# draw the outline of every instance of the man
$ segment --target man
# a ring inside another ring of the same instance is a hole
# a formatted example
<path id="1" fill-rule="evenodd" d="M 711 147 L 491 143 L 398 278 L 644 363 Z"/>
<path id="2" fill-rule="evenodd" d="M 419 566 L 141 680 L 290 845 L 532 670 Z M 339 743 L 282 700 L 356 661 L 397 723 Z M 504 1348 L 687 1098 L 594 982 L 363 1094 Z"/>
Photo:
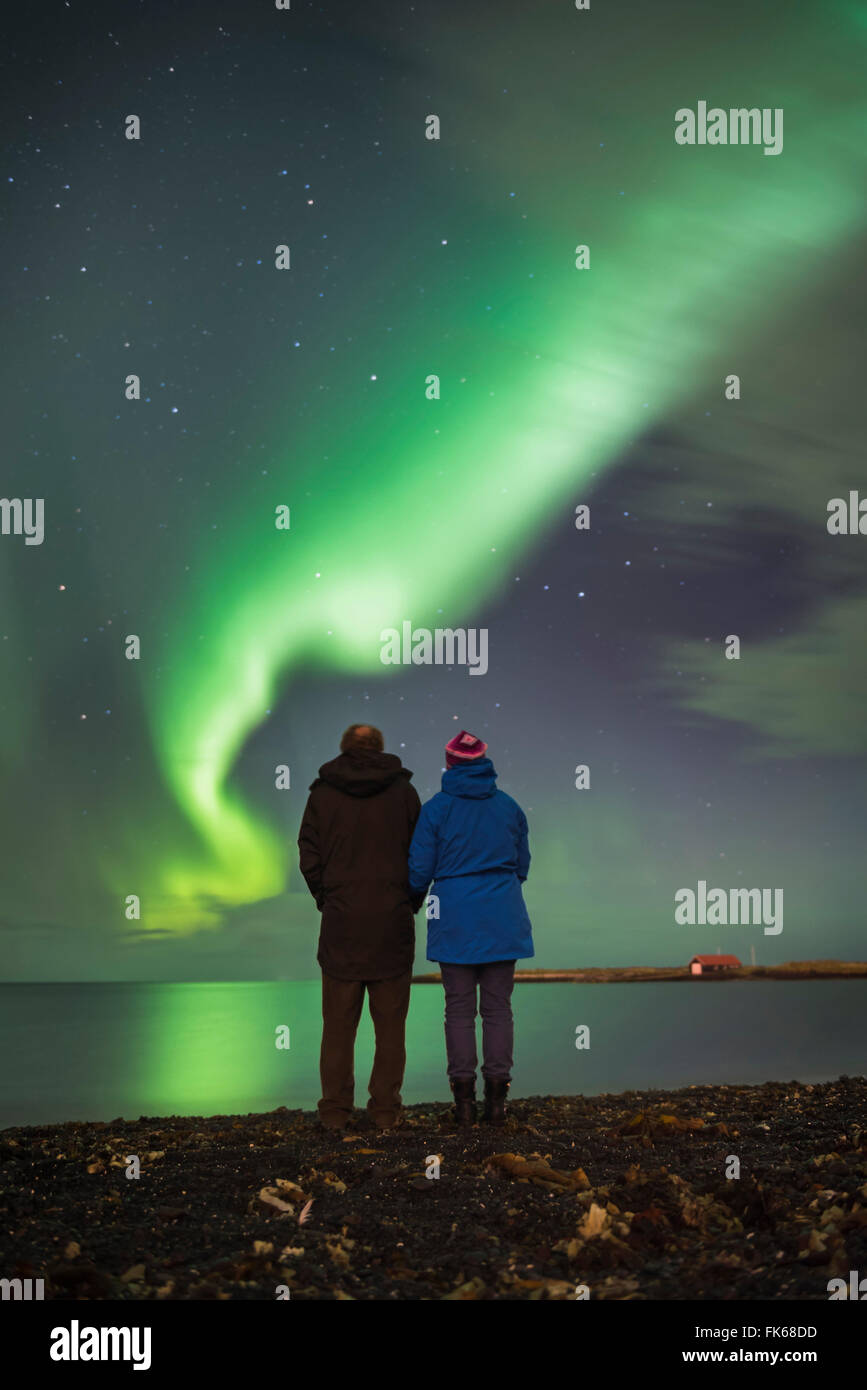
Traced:
<path id="1" fill-rule="evenodd" d="M 354 1043 L 366 988 L 376 1039 L 368 1109 L 378 1129 L 392 1128 L 399 1116 L 405 1061 L 405 1027 L 415 946 L 413 915 L 423 899 L 411 900 L 408 885 L 408 851 L 421 803 L 410 781 L 412 775 L 395 755 L 385 753 L 382 732 L 368 725 L 350 725 L 340 742 L 341 755 L 322 766 L 311 787 L 299 834 L 300 868 L 322 914 L 318 959 L 322 972 L 323 1029 L 320 1062 L 322 1097 L 318 1106 L 321 1123 L 329 1128 L 344 1128 L 352 1112 L 354 1092 Z"/>

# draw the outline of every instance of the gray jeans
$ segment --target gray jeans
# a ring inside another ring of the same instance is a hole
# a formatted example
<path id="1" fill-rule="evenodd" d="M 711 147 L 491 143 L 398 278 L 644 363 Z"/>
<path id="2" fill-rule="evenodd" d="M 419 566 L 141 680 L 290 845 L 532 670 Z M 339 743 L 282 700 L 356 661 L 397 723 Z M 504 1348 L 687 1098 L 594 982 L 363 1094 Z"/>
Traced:
<path id="1" fill-rule="evenodd" d="M 510 1080 L 513 1063 L 513 1019 L 511 1005 L 515 960 L 474 965 L 439 962 L 445 993 L 445 1036 L 449 1079 L 475 1077 L 477 1065 L 476 1037 L 477 987 L 479 994 L 479 1009 L 482 1018 L 483 1058 L 482 1074 L 485 1078 Z"/>

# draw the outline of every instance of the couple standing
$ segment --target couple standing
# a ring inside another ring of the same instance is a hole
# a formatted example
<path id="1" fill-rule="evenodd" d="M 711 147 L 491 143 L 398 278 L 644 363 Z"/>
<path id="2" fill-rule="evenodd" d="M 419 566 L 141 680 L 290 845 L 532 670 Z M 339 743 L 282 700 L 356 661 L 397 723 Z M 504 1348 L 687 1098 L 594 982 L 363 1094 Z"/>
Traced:
<path id="1" fill-rule="evenodd" d="M 447 744 L 442 789 L 423 806 L 399 757 L 384 752 L 383 734 L 369 725 L 351 725 L 342 738 L 340 756 L 323 765 L 311 787 L 299 835 L 300 869 L 323 917 L 317 957 L 322 971 L 321 1121 L 327 1128 L 343 1128 L 352 1114 L 354 1091 L 354 1043 L 366 987 L 376 1040 L 368 1110 L 379 1129 L 391 1128 L 399 1117 L 405 1062 L 405 1028 L 415 947 L 413 917 L 430 894 L 427 959 L 439 963 L 445 992 L 445 1036 L 449 1078 L 459 1125 L 475 1121 L 477 988 L 482 1016 L 486 1120 L 502 1125 L 512 1065 L 513 1026 L 511 1000 L 516 959 L 533 956 L 531 927 L 520 890 L 530 864 L 527 821 L 517 802 L 496 787 L 496 774 L 483 741 L 463 731 Z"/>

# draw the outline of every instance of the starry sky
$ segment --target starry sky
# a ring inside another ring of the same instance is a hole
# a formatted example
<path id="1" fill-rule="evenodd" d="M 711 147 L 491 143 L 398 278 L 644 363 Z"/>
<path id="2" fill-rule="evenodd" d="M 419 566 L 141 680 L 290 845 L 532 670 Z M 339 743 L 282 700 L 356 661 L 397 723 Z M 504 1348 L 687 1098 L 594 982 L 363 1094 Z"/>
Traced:
<path id="1" fill-rule="evenodd" d="M 443 743 L 463 727 L 486 738 L 501 781 L 529 816 L 533 865 L 526 890 L 540 966 L 669 964 L 718 947 L 759 961 L 863 956 L 867 536 L 827 533 L 828 500 L 867 487 L 863 454 L 867 124 L 867 5 L 850 0 L 615 3 L 392 4 L 51 3 L 4 21 L 2 497 L 45 499 L 44 543 L 0 535 L 0 772 L 2 776 L 2 968 L 5 979 L 263 979 L 313 976 L 318 916 L 297 871 L 295 841 L 308 785 L 350 721 L 377 723 L 425 798 L 438 789 Z M 702 878 L 712 886 L 784 889 L 785 931 L 677 926 L 673 894 Z M 677 145 L 674 111 L 699 103 L 784 109 L 784 150 Z M 380 632 L 402 624 L 488 629 L 489 670 L 382 665 Z M 741 660 L 724 659 L 727 635 L 741 637 Z M 590 766 L 590 789 L 575 789 L 577 765 Z M 141 399 L 125 398 L 128 375 L 140 376 Z M 590 268 L 576 270 L 576 246 L 590 246 Z M 574 526 L 578 505 L 590 506 L 589 531 Z M 724 395 L 729 374 L 740 376 L 740 400 Z M 139 116 L 141 139 L 126 139 L 127 116 Z M 440 140 L 424 137 L 430 114 L 440 117 Z"/>

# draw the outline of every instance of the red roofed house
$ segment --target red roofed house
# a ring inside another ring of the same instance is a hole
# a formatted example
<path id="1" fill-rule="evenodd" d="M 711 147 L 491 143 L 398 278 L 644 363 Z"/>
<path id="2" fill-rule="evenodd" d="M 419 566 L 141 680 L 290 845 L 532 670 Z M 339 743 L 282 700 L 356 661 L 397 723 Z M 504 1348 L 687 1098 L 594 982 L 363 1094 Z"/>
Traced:
<path id="1" fill-rule="evenodd" d="M 732 955 L 714 954 L 699 954 L 692 957 L 690 964 L 690 974 L 698 976 L 715 973 L 730 969 L 740 968 L 742 964 L 738 958 Z"/>

